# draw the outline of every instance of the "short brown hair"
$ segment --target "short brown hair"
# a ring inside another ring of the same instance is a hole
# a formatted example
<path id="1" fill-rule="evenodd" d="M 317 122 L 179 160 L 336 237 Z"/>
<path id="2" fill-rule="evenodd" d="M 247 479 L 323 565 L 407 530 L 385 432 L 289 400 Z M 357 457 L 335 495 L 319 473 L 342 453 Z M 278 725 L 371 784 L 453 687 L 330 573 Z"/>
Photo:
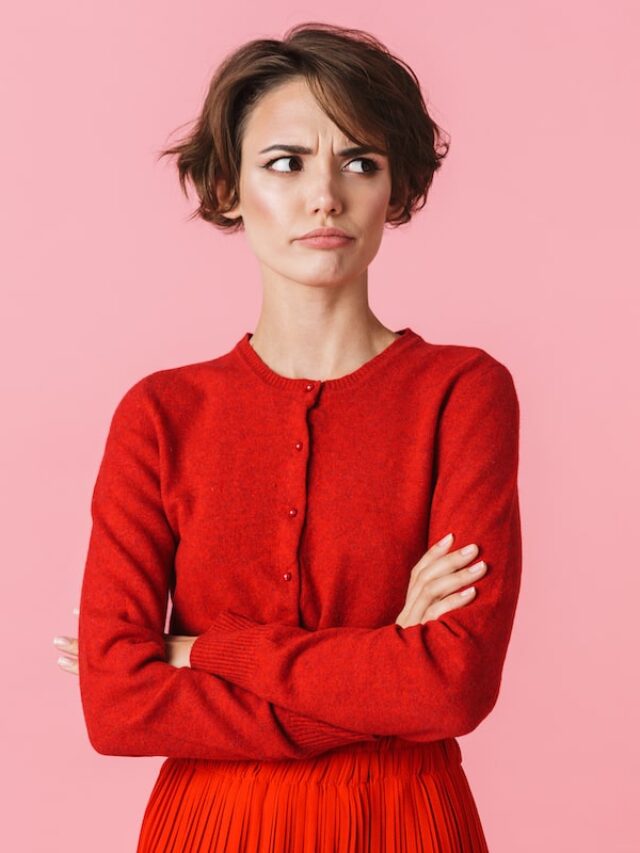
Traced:
<path id="1" fill-rule="evenodd" d="M 228 218 L 223 214 L 237 205 L 242 140 L 250 110 L 268 89 L 294 78 L 305 78 L 317 101 L 332 121 L 358 145 L 377 145 L 388 153 L 392 182 L 390 202 L 399 212 L 387 221 L 394 227 L 409 222 L 413 213 L 424 206 L 433 176 L 449 149 L 449 138 L 428 113 L 418 80 L 412 69 L 372 35 L 360 30 L 307 21 L 290 28 L 282 40 L 258 39 L 249 42 L 225 57 L 213 76 L 201 111 L 190 133 L 174 146 L 161 150 L 159 156 L 176 155 L 180 186 L 188 198 L 186 180 L 192 182 L 199 199 L 199 206 L 188 219 L 201 218 L 226 231 L 236 231 L 243 227 L 242 218 Z M 225 198 L 220 198 L 215 188 L 219 179 L 228 190 Z"/>

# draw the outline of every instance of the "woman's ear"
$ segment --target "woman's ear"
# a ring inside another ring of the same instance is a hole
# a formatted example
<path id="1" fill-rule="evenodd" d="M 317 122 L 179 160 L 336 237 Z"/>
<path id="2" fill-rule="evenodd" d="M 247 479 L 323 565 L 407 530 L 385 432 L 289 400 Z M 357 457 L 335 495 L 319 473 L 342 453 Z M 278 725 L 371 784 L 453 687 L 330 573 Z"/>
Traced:
<path id="1" fill-rule="evenodd" d="M 401 212 L 403 208 L 403 203 L 398 203 L 392 204 L 390 203 L 387 208 L 386 217 L 386 222 L 392 218 L 393 218 Z"/>
<path id="2" fill-rule="evenodd" d="M 223 177 L 215 180 L 216 196 L 222 208 L 220 212 L 227 218 L 234 219 L 241 217 L 240 203 L 238 199 L 237 203 L 228 209 L 225 209 L 226 205 L 232 203 L 234 194 L 228 190 L 226 181 Z"/>

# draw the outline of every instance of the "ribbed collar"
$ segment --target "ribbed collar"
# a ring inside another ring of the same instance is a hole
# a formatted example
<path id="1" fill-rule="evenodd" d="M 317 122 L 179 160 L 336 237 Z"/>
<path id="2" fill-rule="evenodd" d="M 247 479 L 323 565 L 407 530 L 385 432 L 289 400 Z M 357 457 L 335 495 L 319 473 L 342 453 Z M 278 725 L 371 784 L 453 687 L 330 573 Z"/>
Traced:
<path id="1" fill-rule="evenodd" d="M 352 372 L 340 377 L 324 380 L 287 377 L 277 373 L 262 360 L 250 343 L 252 332 L 246 332 L 233 349 L 246 365 L 250 367 L 262 380 L 275 387 L 298 394 L 308 383 L 321 384 L 325 393 L 352 389 L 388 365 L 392 360 L 397 358 L 421 337 L 408 327 L 407 327 L 393 332 L 400 335 L 381 351 Z"/>

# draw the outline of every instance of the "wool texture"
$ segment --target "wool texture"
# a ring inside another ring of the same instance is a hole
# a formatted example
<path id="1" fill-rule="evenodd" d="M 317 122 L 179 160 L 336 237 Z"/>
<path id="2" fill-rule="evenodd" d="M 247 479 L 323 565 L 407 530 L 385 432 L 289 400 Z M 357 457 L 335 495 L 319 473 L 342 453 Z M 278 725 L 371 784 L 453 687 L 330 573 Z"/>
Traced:
<path id="1" fill-rule="evenodd" d="M 388 737 L 424 742 L 468 734 L 491 712 L 497 700 L 520 589 L 522 554 L 518 483 L 519 403 L 510 369 L 481 347 L 432 343 L 405 327 L 386 348 L 348 374 L 327 380 L 288 377 L 275 372 L 256 354 L 247 331 L 229 352 L 209 360 L 158 370 L 137 380 L 121 397 L 112 416 L 91 500 L 92 523 L 80 596 L 79 667 L 82 706 L 90 743 L 101 754 L 222 759 L 306 758 L 345 744 Z M 473 583 L 477 594 L 468 602 L 429 621 L 404 628 L 397 623 L 417 561 L 450 531 L 455 538 L 449 552 L 475 542 L 489 570 Z M 188 667 L 173 667 L 165 659 L 164 633 L 195 636 Z"/>

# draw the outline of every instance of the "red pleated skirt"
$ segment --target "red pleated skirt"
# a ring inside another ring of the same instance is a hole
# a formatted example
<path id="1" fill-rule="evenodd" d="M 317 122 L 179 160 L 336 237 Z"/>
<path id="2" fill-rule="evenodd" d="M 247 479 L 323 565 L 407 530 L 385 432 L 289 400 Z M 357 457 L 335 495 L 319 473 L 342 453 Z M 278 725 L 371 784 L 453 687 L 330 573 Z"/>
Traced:
<path id="1" fill-rule="evenodd" d="M 199 851 L 234 853 L 409 853 L 487 853 L 488 849 L 476 805 L 462 765 L 461 750 L 455 737 L 428 743 L 414 743 L 387 737 L 374 742 L 357 742 L 308 759 L 277 761 L 227 761 L 167 758 L 162 765 L 145 811 L 136 853 L 183 853 Z"/>

